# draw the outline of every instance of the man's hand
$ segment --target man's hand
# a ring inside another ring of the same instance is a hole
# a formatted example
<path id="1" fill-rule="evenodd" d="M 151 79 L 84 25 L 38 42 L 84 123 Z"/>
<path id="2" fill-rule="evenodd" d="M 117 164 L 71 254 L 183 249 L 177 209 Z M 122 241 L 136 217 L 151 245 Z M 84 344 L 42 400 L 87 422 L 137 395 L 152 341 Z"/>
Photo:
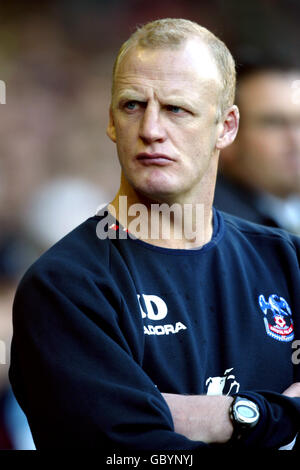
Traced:
<path id="1" fill-rule="evenodd" d="M 295 382 L 286 389 L 283 393 L 283 395 L 290 397 L 300 397 L 300 382 Z M 297 435 L 296 436 L 292 442 L 280 448 L 282 450 L 291 450 L 294 446 Z"/>
<path id="2" fill-rule="evenodd" d="M 174 424 L 175 432 L 179 433 L 192 440 L 201 441 L 207 443 L 225 443 L 232 437 L 233 427 L 229 415 L 229 407 L 233 400 L 232 397 L 223 395 L 215 396 L 200 395 L 190 396 L 175 394 L 162 394 L 170 409 Z"/>
<path id="3" fill-rule="evenodd" d="M 283 395 L 290 397 L 300 397 L 300 382 L 295 382 L 286 389 L 283 393 Z"/>

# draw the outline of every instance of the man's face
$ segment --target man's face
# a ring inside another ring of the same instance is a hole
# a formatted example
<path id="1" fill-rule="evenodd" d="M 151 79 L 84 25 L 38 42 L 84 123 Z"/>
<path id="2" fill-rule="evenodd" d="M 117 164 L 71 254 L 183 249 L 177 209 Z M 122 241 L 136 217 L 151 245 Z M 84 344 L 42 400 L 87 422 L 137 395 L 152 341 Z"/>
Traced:
<path id="1" fill-rule="evenodd" d="M 127 52 L 116 72 L 114 94 L 112 101 L 110 121 L 107 131 L 108 135 L 117 145 L 118 155 L 123 172 L 127 180 L 134 189 L 146 196 L 157 200 L 176 197 L 177 200 L 196 194 L 204 174 L 209 172 L 214 173 L 217 165 L 217 151 L 215 146 L 220 127 L 216 120 L 219 102 L 220 82 L 218 70 L 205 45 L 196 40 L 189 40 L 178 49 L 149 49 L 134 47 Z"/>
<path id="2" fill-rule="evenodd" d="M 236 155 L 235 163 L 239 168 L 245 182 L 251 186 L 264 190 L 280 197 L 284 197 L 291 193 L 300 191 L 300 103 L 296 104 L 292 97 L 296 90 L 292 87 L 294 80 L 299 80 L 300 75 L 270 72 L 266 72 L 251 76 L 243 81 L 239 88 L 239 107 L 241 114 L 240 131 L 232 148 L 228 148 L 228 152 L 234 151 Z"/>

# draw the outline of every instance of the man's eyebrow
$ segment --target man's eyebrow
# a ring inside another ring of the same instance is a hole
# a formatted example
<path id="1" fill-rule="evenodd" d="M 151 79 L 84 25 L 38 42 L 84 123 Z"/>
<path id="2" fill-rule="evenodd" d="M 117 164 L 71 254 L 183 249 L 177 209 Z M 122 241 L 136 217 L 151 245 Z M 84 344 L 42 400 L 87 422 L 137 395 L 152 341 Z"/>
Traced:
<path id="1" fill-rule="evenodd" d="M 124 90 L 116 94 L 116 99 L 118 102 L 122 101 L 131 100 L 135 100 L 144 101 L 145 99 L 143 95 L 137 91 L 135 90 Z"/>
<path id="2" fill-rule="evenodd" d="M 164 104 L 168 104 L 180 107 L 185 107 L 185 106 L 189 107 L 193 109 L 196 109 L 195 102 L 195 100 L 193 100 L 188 97 L 181 96 L 176 94 L 177 95 L 173 95 L 165 96 L 162 100 Z"/>

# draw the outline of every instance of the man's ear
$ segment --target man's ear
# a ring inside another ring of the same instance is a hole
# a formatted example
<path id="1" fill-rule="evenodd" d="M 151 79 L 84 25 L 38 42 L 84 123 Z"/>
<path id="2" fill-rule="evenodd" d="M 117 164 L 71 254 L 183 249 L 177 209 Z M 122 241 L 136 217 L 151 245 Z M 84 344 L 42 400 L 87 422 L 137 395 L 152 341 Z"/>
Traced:
<path id="1" fill-rule="evenodd" d="M 225 119 L 223 119 L 222 127 L 219 135 L 216 142 L 216 148 L 220 150 L 230 145 L 234 140 L 237 134 L 239 125 L 239 111 L 237 106 L 233 104 L 233 106 L 229 108 L 226 112 Z"/>
<path id="2" fill-rule="evenodd" d="M 111 140 L 115 143 L 116 143 L 116 132 L 113 115 L 112 108 L 112 106 L 110 106 L 109 111 L 109 122 L 106 131 L 106 133 Z"/>

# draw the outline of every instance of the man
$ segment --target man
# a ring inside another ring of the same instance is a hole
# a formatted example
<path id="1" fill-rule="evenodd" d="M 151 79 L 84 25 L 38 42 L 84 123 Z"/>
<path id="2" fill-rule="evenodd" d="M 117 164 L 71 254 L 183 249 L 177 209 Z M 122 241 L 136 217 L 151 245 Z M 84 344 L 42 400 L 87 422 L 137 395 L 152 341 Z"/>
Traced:
<path id="1" fill-rule="evenodd" d="M 179 19 L 164 19 L 149 23 L 135 33 L 122 47 L 115 63 L 108 135 L 116 144 L 122 172 L 120 189 L 113 201 L 96 216 L 89 219 L 53 247 L 32 266 L 21 282 L 14 302 L 14 331 L 10 376 L 15 394 L 27 415 L 37 448 L 96 448 L 108 452 L 113 449 L 132 451 L 194 450 L 208 446 L 258 446 L 279 448 L 293 441 L 299 428 L 299 369 L 292 358 L 292 340 L 297 337 L 299 302 L 298 239 L 290 235 L 253 225 L 212 210 L 212 205 L 219 152 L 234 140 L 238 127 L 239 113 L 234 103 L 234 61 L 224 44 L 211 33 L 193 22 Z"/>
<path id="2" fill-rule="evenodd" d="M 251 51 L 240 55 L 238 79 L 237 98 L 236 102 L 241 112 L 241 121 L 238 135 L 232 146 L 222 151 L 220 161 L 220 173 L 217 181 L 215 197 L 215 207 L 254 222 L 283 228 L 300 235 L 300 130 L 299 69 L 288 60 L 280 55 Z"/>

